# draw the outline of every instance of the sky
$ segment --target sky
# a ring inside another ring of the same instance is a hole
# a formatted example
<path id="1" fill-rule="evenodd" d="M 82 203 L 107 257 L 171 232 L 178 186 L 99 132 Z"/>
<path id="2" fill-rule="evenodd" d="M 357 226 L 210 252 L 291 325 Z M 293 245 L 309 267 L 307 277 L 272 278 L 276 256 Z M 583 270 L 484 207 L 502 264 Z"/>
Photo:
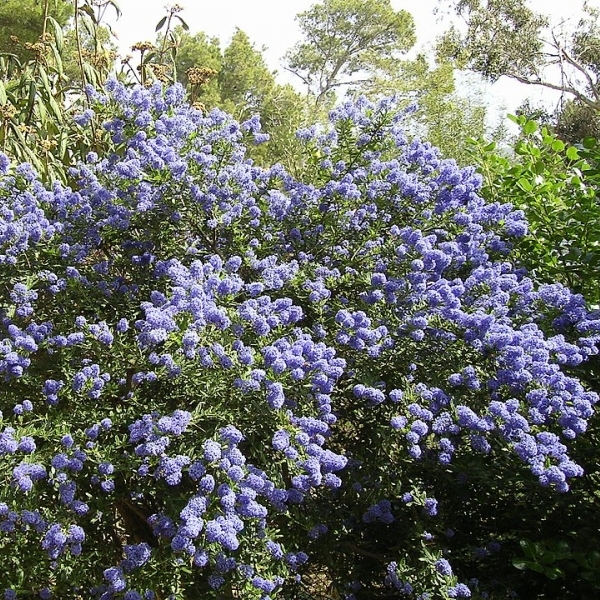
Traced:
<path id="1" fill-rule="evenodd" d="M 245 31 L 258 48 L 264 48 L 264 55 L 271 69 L 278 71 L 280 82 L 298 83 L 297 78 L 283 70 L 281 59 L 287 50 L 300 39 L 300 31 L 294 18 L 297 14 L 308 9 L 317 0 L 179 0 L 178 4 L 184 9 L 180 14 L 189 25 L 191 34 L 202 31 L 221 40 L 225 46 L 237 27 Z M 131 45 L 138 41 L 155 40 L 155 26 L 166 13 L 165 0 L 117 0 L 123 15 L 116 21 L 112 18 L 108 19 L 119 39 L 119 48 L 123 55 L 129 53 Z M 529 96 L 536 102 L 542 101 L 550 105 L 558 100 L 558 94 L 533 86 L 527 86 L 503 78 L 494 85 L 482 84 L 480 91 L 497 117 L 513 111 Z M 395 10 L 404 9 L 411 13 L 415 21 L 417 31 L 418 49 L 431 48 L 437 36 L 447 27 L 448 19 L 434 15 L 435 8 L 444 4 L 444 0 L 391 0 Z M 575 20 L 581 9 L 584 0 L 530 0 L 531 7 L 556 19 L 567 16 Z M 591 0 L 591 4 L 600 6 L 600 0 Z"/>

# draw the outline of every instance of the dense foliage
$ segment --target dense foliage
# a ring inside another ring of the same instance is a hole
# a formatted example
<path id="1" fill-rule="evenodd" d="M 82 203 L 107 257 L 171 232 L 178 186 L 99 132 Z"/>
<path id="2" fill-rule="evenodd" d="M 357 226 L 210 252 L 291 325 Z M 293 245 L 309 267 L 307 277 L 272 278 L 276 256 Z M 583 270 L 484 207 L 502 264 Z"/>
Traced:
<path id="1" fill-rule="evenodd" d="M 600 188 L 600 146 L 594 138 L 588 137 L 576 146 L 567 145 L 545 127 L 541 127 L 524 116 L 511 118 L 521 127 L 521 136 L 514 148 L 516 156 L 510 159 L 498 152 L 496 144 L 481 142 L 472 147 L 472 160 L 477 164 L 484 179 L 482 195 L 490 201 L 509 200 L 525 212 L 529 225 L 529 234 L 518 243 L 519 259 L 540 282 L 560 282 L 583 295 L 591 306 L 597 309 L 600 305 L 600 288 L 597 275 L 600 264 L 600 208 L 598 204 L 598 192 Z"/>
<path id="2" fill-rule="evenodd" d="M 53 18 L 64 27 L 73 13 L 72 1 L 64 0 L 4 0 L 0 5 L 0 53 L 7 53 L 12 59 L 22 63 L 36 56 L 40 51 L 40 36 L 47 33 L 46 24 L 48 17 Z"/>
<path id="3" fill-rule="evenodd" d="M 218 109 L 205 114 L 185 104 L 182 87 L 127 88 L 111 79 L 102 93 L 87 89 L 91 107 L 75 118 L 84 139 L 91 139 L 103 152 L 88 151 L 68 171 L 68 183 L 41 181 L 30 164 L 15 165 L 1 155 L 0 286 L 1 455 L 0 544 L 6 598 L 257 598 L 311 596 L 358 598 L 416 598 L 505 597 L 534 583 L 537 551 L 528 541 L 540 527 L 535 518 L 557 503 L 584 473 L 572 456 L 599 399 L 574 375 L 596 352 L 600 323 L 588 314 L 584 300 L 558 283 L 537 285 L 511 259 L 512 245 L 528 231 L 522 212 L 505 203 L 484 201 L 478 194 L 481 177 L 442 159 L 431 145 L 406 139 L 402 121 L 389 102 L 345 104 L 332 112 L 330 130 L 301 130 L 305 160 L 302 177 L 293 177 L 279 164 L 263 169 L 245 158 L 245 145 L 263 139 L 257 117 L 239 124 Z M 594 572 L 594 556 L 582 551 L 588 574 Z M 523 547 L 535 558 L 512 564 Z M 575 590 L 571 584 L 559 587 L 566 597 Z"/>

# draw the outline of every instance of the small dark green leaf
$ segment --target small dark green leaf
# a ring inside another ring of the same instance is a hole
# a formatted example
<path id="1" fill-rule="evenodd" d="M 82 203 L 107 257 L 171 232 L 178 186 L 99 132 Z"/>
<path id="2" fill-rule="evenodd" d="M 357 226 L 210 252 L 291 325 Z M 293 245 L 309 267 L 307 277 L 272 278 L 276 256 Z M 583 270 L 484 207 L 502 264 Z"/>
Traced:
<path id="1" fill-rule="evenodd" d="M 528 567 L 528 562 L 522 559 L 516 559 L 516 558 L 512 560 L 512 562 L 513 566 L 519 570 L 526 570 Z"/>
<path id="2" fill-rule="evenodd" d="M 158 23 L 156 26 L 155 31 L 157 32 L 165 25 L 167 18 L 167 16 L 164 16 Z"/>
<path id="3" fill-rule="evenodd" d="M 84 4 L 79 6 L 79 11 L 86 14 L 91 20 L 94 24 L 97 24 L 97 21 L 95 13 L 93 9 L 90 5 L 86 4 Z"/>
<path id="4" fill-rule="evenodd" d="M 185 31 L 189 31 L 189 27 L 185 21 L 178 15 L 174 15 L 180 22 L 182 26 Z"/>
<path id="5" fill-rule="evenodd" d="M 564 577 L 564 573 L 560 568 L 556 567 L 551 567 L 543 569 L 543 574 L 547 577 L 552 580 L 555 580 L 559 578 Z"/>

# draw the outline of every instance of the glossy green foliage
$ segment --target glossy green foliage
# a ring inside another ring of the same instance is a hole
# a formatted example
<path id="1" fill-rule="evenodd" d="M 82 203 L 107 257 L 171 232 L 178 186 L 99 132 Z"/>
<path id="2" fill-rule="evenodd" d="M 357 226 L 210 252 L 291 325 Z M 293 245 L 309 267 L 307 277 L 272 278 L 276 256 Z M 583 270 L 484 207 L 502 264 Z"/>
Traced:
<path id="1" fill-rule="evenodd" d="M 536 123 L 522 116 L 514 119 L 521 128 L 522 136 L 515 147 L 516 161 L 506 158 L 497 152 L 495 144 L 476 143 L 473 147 L 473 155 L 484 178 L 483 194 L 486 198 L 496 201 L 509 201 L 524 211 L 529 222 L 529 235 L 519 242 L 518 250 L 521 261 L 539 281 L 560 282 L 583 294 L 592 308 L 600 305 L 600 282 L 597 275 L 600 265 L 600 206 L 598 202 L 600 145 L 592 138 L 586 138 L 581 146 L 568 146 L 545 128 L 539 129 Z"/>

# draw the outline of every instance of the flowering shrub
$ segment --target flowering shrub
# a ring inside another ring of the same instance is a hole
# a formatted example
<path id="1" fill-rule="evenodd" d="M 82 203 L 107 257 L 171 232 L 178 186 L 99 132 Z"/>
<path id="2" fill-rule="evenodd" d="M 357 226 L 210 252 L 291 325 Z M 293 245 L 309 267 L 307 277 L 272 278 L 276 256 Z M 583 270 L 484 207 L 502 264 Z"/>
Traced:
<path id="1" fill-rule="evenodd" d="M 583 471 L 568 452 L 572 440 L 584 432 L 598 398 L 574 377 L 572 370 L 597 352 L 599 323 L 588 316 L 583 299 L 557 284 L 538 287 L 510 262 L 511 241 L 526 233 L 527 223 L 510 205 L 487 203 L 478 196 L 479 176 L 440 158 L 430 145 L 407 141 L 391 102 L 346 104 L 332 113 L 330 131 L 301 130 L 306 149 L 305 178 L 296 180 L 279 165 L 263 170 L 245 158 L 244 144 L 262 136 L 258 119 L 239 124 L 218 110 L 205 115 L 185 105 L 181 87 L 126 88 L 112 80 L 103 93 L 88 90 L 92 107 L 78 119 L 80 128 L 104 128 L 110 150 L 100 157 L 92 151 L 70 171 L 71 186 L 43 183 L 28 164 L 14 166 L 2 155 L 0 243 L 2 415 L 0 426 L 0 548 L 6 597 L 75 598 L 290 598 L 302 592 L 358 598 L 506 596 L 515 577 L 499 577 L 496 565 L 509 563 L 520 525 L 480 513 L 499 502 L 529 505 L 534 495 L 563 493 Z"/>

